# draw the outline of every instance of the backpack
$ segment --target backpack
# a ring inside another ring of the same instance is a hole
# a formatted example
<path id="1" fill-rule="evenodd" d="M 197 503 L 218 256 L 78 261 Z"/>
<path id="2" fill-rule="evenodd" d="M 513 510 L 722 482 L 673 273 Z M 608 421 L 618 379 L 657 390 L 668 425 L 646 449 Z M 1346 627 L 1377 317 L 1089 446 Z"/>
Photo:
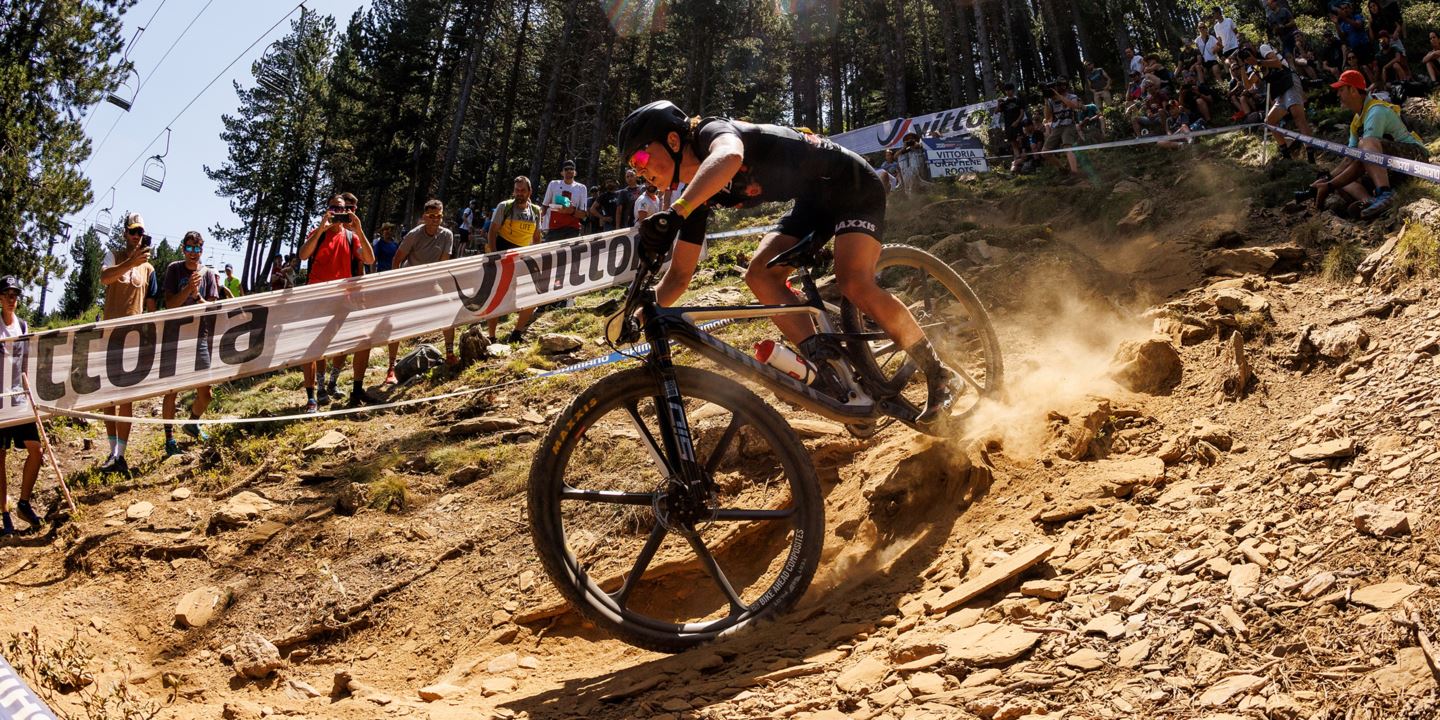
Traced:
<path id="1" fill-rule="evenodd" d="M 403 383 L 432 369 L 445 365 L 445 358 L 435 346 L 429 343 L 420 345 L 397 361 L 395 368 L 396 377 L 399 382 Z"/>

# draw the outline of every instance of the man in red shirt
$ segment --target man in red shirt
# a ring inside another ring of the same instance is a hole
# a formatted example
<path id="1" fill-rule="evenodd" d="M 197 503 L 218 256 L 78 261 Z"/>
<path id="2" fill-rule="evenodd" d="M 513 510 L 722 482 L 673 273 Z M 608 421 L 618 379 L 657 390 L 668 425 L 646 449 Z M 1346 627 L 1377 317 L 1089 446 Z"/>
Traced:
<path id="1" fill-rule="evenodd" d="M 373 248 L 365 235 L 357 212 L 357 198 L 349 192 L 332 196 L 319 226 L 310 232 L 299 251 L 300 260 L 311 260 L 307 285 L 345 279 L 358 275 L 360 266 L 376 263 Z M 307 396 L 306 412 L 316 412 L 319 404 L 330 402 L 329 393 L 322 386 L 318 403 L 315 388 L 316 376 L 324 377 L 325 362 L 323 358 L 314 363 L 303 365 L 304 385 Z M 368 365 L 369 348 L 357 350 L 354 356 L 352 390 L 348 405 L 352 407 L 372 403 L 373 399 L 364 390 L 363 383 L 365 370 Z"/>

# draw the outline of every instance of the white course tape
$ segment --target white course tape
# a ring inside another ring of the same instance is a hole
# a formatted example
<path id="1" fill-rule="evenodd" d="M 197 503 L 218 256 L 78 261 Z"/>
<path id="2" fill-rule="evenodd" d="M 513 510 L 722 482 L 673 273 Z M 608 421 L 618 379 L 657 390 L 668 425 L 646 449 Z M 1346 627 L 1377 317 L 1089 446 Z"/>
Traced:
<path id="1" fill-rule="evenodd" d="M 0 718 L 7 720 L 56 720 L 55 716 L 45 704 L 34 693 L 4 658 L 0 656 Z"/>
<path id="2" fill-rule="evenodd" d="M 1269 129 L 1277 134 L 1332 153 L 1359 160 L 1366 163 L 1375 164 L 1402 173 L 1434 182 L 1440 182 L 1440 166 L 1433 164 L 1367 150 L 1317 138 L 1271 125 Z"/>
<path id="3" fill-rule="evenodd" d="M 1025 155 L 1038 155 L 1106 149 L 1164 142 L 1180 142 L 1194 138 L 1239 132 L 1262 126 L 1264 123 L 1248 123 L 1246 124 L 1165 135 L 1151 135 L 1083 146 L 1037 151 Z M 988 156 L 988 159 L 1004 159 L 1017 157 L 1013 155 Z"/>
<path id="4" fill-rule="evenodd" d="M 778 225 L 749 228 L 707 234 L 705 238 L 707 240 L 721 239 L 767 233 L 778 229 Z"/>

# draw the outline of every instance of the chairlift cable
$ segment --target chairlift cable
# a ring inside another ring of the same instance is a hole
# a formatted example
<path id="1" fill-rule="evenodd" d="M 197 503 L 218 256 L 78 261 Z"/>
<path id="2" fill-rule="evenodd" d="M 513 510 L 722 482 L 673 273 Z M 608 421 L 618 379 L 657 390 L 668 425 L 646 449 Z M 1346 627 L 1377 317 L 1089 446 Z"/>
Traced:
<path id="1" fill-rule="evenodd" d="M 125 50 L 122 54 L 122 63 L 128 60 L 128 56 L 145 30 L 151 25 L 168 0 L 162 0 L 159 4 L 148 20 L 142 25 L 138 26 L 137 31 L 130 43 L 125 46 Z M 88 108 L 87 110 L 85 122 L 82 126 L 82 133 L 87 129 L 90 122 L 94 115 L 93 109 L 100 104 L 98 102 Z"/>
<path id="2" fill-rule="evenodd" d="M 298 4 L 273 24 L 233 59 L 203 87 L 190 100 L 140 152 L 117 177 L 111 185 L 118 185 L 128 173 L 146 154 L 155 143 L 165 134 L 166 130 L 172 126 L 219 80 L 237 63 L 242 59 L 262 41 L 299 9 L 305 6 L 305 0 L 301 0 Z"/>
<path id="3" fill-rule="evenodd" d="M 141 80 L 136 89 L 135 94 L 137 98 L 143 88 L 163 64 L 171 53 L 215 0 L 208 0 L 171 44 L 146 76 Z M 86 166 L 82 171 L 82 176 L 87 172 L 90 164 L 104 146 L 118 125 L 120 119 L 127 116 L 126 113 L 118 114 L 110 129 L 87 160 Z M 86 125 L 90 120 L 87 116 Z M 92 112 L 89 117 L 94 117 Z"/>

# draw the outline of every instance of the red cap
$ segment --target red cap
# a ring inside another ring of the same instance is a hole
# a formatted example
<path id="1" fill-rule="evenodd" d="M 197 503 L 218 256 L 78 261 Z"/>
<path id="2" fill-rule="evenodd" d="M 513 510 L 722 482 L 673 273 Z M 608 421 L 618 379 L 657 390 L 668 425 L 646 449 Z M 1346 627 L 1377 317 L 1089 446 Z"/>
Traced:
<path id="1" fill-rule="evenodd" d="M 1338 89 L 1344 86 L 1349 86 L 1361 91 L 1365 91 L 1368 85 L 1363 74 L 1355 70 L 1347 70 L 1342 72 L 1337 82 L 1330 85 L 1333 89 Z"/>

